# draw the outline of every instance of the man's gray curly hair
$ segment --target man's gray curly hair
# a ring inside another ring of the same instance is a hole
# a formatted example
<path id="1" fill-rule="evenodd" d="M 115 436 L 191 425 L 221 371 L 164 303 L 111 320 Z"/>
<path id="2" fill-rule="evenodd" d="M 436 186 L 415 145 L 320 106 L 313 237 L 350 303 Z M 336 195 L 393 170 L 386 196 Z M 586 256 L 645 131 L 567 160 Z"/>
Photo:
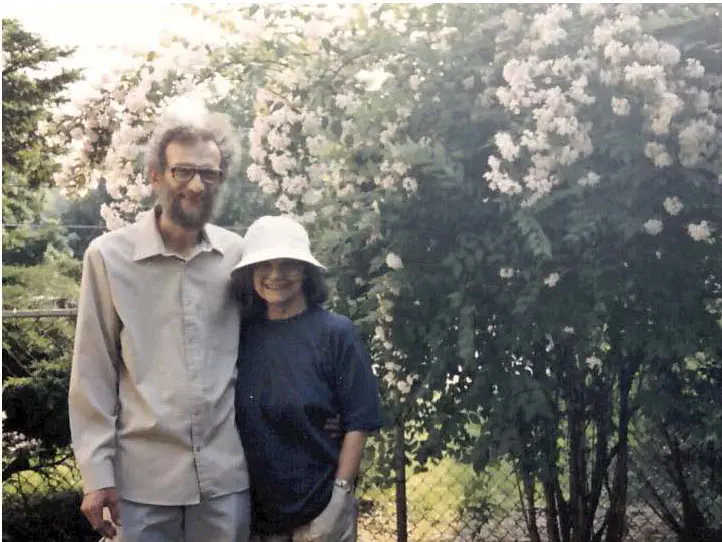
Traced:
<path id="1" fill-rule="evenodd" d="M 218 146 L 221 153 L 221 160 L 220 167 L 226 177 L 235 170 L 240 157 L 240 149 L 239 138 L 228 116 L 220 113 L 211 113 L 202 102 L 195 98 L 189 97 L 179 97 L 169 104 L 159 117 L 156 127 L 147 144 L 145 155 L 145 168 L 146 178 L 150 178 L 151 171 L 164 172 L 167 165 L 166 160 L 166 148 L 172 141 L 214 141 Z"/>

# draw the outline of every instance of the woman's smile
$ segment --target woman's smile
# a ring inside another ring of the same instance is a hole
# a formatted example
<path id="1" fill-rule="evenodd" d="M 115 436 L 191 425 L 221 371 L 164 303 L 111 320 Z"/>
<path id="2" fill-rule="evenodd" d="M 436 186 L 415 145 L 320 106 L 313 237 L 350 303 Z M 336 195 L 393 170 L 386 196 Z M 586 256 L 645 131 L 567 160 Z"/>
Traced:
<path id="1" fill-rule="evenodd" d="M 273 292 L 280 293 L 278 292 L 283 292 L 289 289 L 291 285 L 287 283 L 288 284 L 272 285 L 264 285 L 263 288 L 268 291 Z"/>

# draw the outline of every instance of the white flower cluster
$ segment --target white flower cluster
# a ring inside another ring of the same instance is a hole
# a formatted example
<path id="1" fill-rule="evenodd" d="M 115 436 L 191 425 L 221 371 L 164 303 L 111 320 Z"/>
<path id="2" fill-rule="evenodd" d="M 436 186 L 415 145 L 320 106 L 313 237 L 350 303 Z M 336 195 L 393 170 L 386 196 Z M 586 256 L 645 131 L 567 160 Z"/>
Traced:
<path id="1" fill-rule="evenodd" d="M 710 225 L 707 220 L 703 220 L 698 223 L 689 223 L 687 230 L 689 235 L 693 240 L 698 241 L 706 241 L 710 240 L 712 232 Z"/>
<path id="2" fill-rule="evenodd" d="M 42 443 L 37 439 L 28 437 L 22 433 L 15 431 L 3 431 L 2 438 L 2 450 L 4 458 L 7 456 L 15 455 L 24 451 L 30 451 L 38 449 Z M 5 414 L 3 410 L 3 415 Z"/>
<path id="3" fill-rule="evenodd" d="M 507 267 L 502 267 L 499 271 L 499 275 L 502 279 L 507 280 L 513 278 L 515 274 L 515 270 L 513 268 Z"/>
<path id="4" fill-rule="evenodd" d="M 630 114 L 631 108 L 629 101 L 625 98 L 621 98 L 613 97 L 611 101 L 611 107 L 614 114 L 618 116 L 627 116 Z"/>
<path id="5" fill-rule="evenodd" d="M 657 235 L 663 231 L 663 222 L 658 219 L 648 219 L 643 225 L 643 227 L 647 233 L 653 236 Z"/>
<path id="6" fill-rule="evenodd" d="M 644 154 L 656 167 L 661 168 L 667 167 L 673 165 L 673 159 L 663 144 L 656 142 L 650 142 L 645 145 Z"/>
<path id="7" fill-rule="evenodd" d="M 409 373 L 406 369 L 406 355 L 394 347 L 392 327 L 393 319 L 393 312 L 395 301 L 401 291 L 393 280 L 387 276 L 382 279 L 380 287 L 375 296 L 377 303 L 377 320 L 372 339 L 372 343 L 377 351 L 382 352 L 381 357 L 389 361 L 377 365 L 375 373 L 381 377 L 381 381 L 395 393 L 397 393 L 400 401 L 404 402 L 407 395 L 411 392 L 413 384 L 419 379 L 419 374 Z M 387 253 L 387 265 L 396 267 L 401 262 L 400 258 L 393 253 Z"/>
<path id="8" fill-rule="evenodd" d="M 686 228 L 688 235 L 695 241 L 710 241 L 714 230 L 710 223 L 706 220 L 702 220 L 697 223 L 689 223 Z M 677 196 L 673 196 L 665 198 L 662 204 L 665 211 L 671 216 L 678 216 L 685 206 Z M 660 234 L 663 230 L 663 222 L 658 219 L 649 219 L 643 225 L 644 230 L 649 234 L 653 236 Z"/>
<path id="9" fill-rule="evenodd" d="M 491 156 L 484 177 L 492 189 L 506 194 L 523 196 L 523 204 L 532 204 L 571 178 L 571 171 L 580 168 L 577 163 L 594 153 L 593 129 L 598 122 L 610 123 L 608 110 L 613 117 L 629 117 L 638 110 L 645 122 L 641 129 L 652 136 L 643 149 L 644 155 L 658 168 L 670 167 L 677 158 L 684 167 L 693 167 L 719 153 L 720 140 L 718 118 L 710 111 L 712 95 L 697 84 L 705 69 L 694 59 L 683 60 L 678 47 L 644 34 L 638 10 L 586 5 L 571 7 L 552 5 L 532 17 L 510 9 L 502 17 L 504 27 L 496 56 L 504 61 L 500 76 L 503 81 L 495 90 L 495 99 L 514 118 L 515 131 L 500 131 L 493 139 L 498 153 Z M 569 32 L 570 26 L 579 24 L 574 11 L 594 24 L 592 33 Z M 595 93 L 587 89 L 601 85 L 610 88 L 613 97 L 605 104 L 597 104 Z M 597 174 L 588 173 L 578 182 L 585 186 L 599 182 Z M 508 36 L 516 36 L 516 43 L 511 52 Z M 558 50 L 574 50 L 573 54 L 560 54 Z M 678 146 L 679 156 L 672 150 Z"/>
<path id="10" fill-rule="evenodd" d="M 302 202 L 304 210 L 313 210 L 329 201 L 324 197 L 346 198 L 356 194 L 360 186 L 372 182 L 378 189 L 412 195 L 418 190 L 418 181 L 411 173 L 406 156 L 411 151 L 403 132 L 425 74 L 416 73 L 409 76 L 405 95 L 397 89 L 395 97 L 389 88 L 392 75 L 387 66 L 393 59 L 369 65 L 362 59 L 350 63 L 335 50 L 319 46 L 310 48 L 319 51 L 316 57 L 302 54 L 284 57 L 284 70 L 269 70 L 266 85 L 257 92 L 255 103 L 256 116 L 249 135 L 251 164 L 247 170 L 248 179 L 258 184 L 264 192 L 276 196 L 276 205 L 282 212 L 297 213 Z M 332 35 L 350 49 L 367 47 L 362 35 L 346 20 L 344 25 L 326 26 L 325 39 Z M 404 18 L 385 12 L 372 16 L 369 10 L 367 24 L 386 28 L 395 33 L 408 26 Z M 380 160 L 363 171 L 349 166 L 347 156 L 363 156 L 367 149 L 379 148 Z M 304 48 L 317 37 L 300 26 L 289 34 L 277 39 L 297 41 Z M 320 83 L 317 77 L 324 67 L 341 65 L 333 71 L 334 79 L 328 83 Z M 436 39 L 448 42 L 455 34 L 453 27 L 435 34 Z M 373 110 L 364 106 L 370 99 L 376 104 Z M 368 115 L 359 123 L 361 110 Z M 287 77 L 290 72 L 295 74 L 292 81 Z M 421 140 L 416 148 L 426 146 Z"/>
<path id="11" fill-rule="evenodd" d="M 389 252 L 386 257 L 386 264 L 390 269 L 395 270 L 401 270 L 404 266 L 402 259 L 396 254 L 392 252 Z"/>
<path id="12" fill-rule="evenodd" d="M 678 215 L 682 210 L 684 206 L 681 201 L 676 195 L 672 197 L 667 197 L 663 202 L 663 206 L 665 210 L 669 215 L 674 216 Z"/>
<path id="13" fill-rule="evenodd" d="M 591 370 L 601 369 L 602 363 L 601 359 L 596 356 L 592 355 L 593 356 L 588 356 L 585 360 L 587 367 Z"/>
<path id="14" fill-rule="evenodd" d="M 709 156 L 714 152 L 712 146 L 718 137 L 717 128 L 706 120 L 694 119 L 679 132 L 680 162 L 684 167 L 693 167 L 698 165 L 703 158 Z"/>
<path id="15" fill-rule="evenodd" d="M 556 286 L 560 279 L 560 277 L 559 273 L 554 272 L 550 274 L 543 281 L 546 286 L 552 288 Z"/>
<path id="16" fill-rule="evenodd" d="M 571 73 L 573 62 L 568 57 L 543 61 L 534 56 L 522 61 L 512 59 L 504 65 L 503 76 L 507 84 L 497 89 L 496 97 L 502 106 L 516 115 L 529 114 L 528 121 L 522 124 L 531 123 L 531 127 L 522 130 L 517 141 L 508 133 L 500 133 L 494 138 L 501 157 L 491 156 L 489 160 L 490 167 L 485 176 L 491 187 L 503 193 L 516 194 L 523 192 L 528 195 L 526 203 L 532 203 L 552 190 L 560 181 L 556 172 L 560 167 L 569 166 L 593 151 L 590 133 L 591 124 L 580 121 L 577 115 L 579 108 L 594 102 L 594 97 L 587 94 L 586 89 L 589 81 L 586 75 L 571 79 L 567 93 L 557 86 L 546 88 L 538 86 L 536 81 Z M 522 154 L 531 163 L 521 179 L 514 179 L 503 166 L 503 162 L 516 163 Z M 549 143 L 556 138 L 564 142 L 556 145 Z"/>
<path id="17" fill-rule="evenodd" d="M 597 185 L 600 181 L 601 177 L 596 173 L 592 171 L 588 171 L 583 177 L 579 179 L 578 184 L 582 186 L 586 186 L 591 187 Z"/>

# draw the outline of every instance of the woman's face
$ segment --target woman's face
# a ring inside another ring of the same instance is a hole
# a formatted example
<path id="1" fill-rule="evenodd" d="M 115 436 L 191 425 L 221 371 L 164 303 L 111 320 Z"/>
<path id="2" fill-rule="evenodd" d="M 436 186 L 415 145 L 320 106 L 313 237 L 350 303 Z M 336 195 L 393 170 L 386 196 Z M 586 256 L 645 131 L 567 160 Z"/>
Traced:
<path id="1" fill-rule="evenodd" d="M 305 303 L 303 288 L 304 272 L 305 264 L 301 261 L 289 259 L 277 259 L 260 262 L 254 265 L 252 270 L 253 286 L 256 293 L 269 305 L 291 307 L 298 303 Z"/>

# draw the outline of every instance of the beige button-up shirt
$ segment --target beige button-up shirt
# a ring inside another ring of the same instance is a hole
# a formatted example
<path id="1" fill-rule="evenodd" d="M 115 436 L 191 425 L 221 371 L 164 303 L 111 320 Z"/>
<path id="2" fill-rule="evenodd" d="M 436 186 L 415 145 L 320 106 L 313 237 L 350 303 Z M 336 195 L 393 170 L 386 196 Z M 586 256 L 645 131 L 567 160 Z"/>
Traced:
<path id="1" fill-rule="evenodd" d="M 69 404 L 73 448 L 79 464 L 85 491 L 116 486 L 122 498 L 142 503 L 164 505 L 186 505 L 249 488 L 244 452 L 235 426 L 234 391 L 240 320 L 239 308 L 228 293 L 230 270 L 241 259 L 242 237 L 211 224 L 204 227 L 204 239 L 186 259 L 166 251 L 153 212 L 147 212 L 133 225 L 105 234 L 91 243 L 84 257 L 73 362 L 70 381 Z"/>

